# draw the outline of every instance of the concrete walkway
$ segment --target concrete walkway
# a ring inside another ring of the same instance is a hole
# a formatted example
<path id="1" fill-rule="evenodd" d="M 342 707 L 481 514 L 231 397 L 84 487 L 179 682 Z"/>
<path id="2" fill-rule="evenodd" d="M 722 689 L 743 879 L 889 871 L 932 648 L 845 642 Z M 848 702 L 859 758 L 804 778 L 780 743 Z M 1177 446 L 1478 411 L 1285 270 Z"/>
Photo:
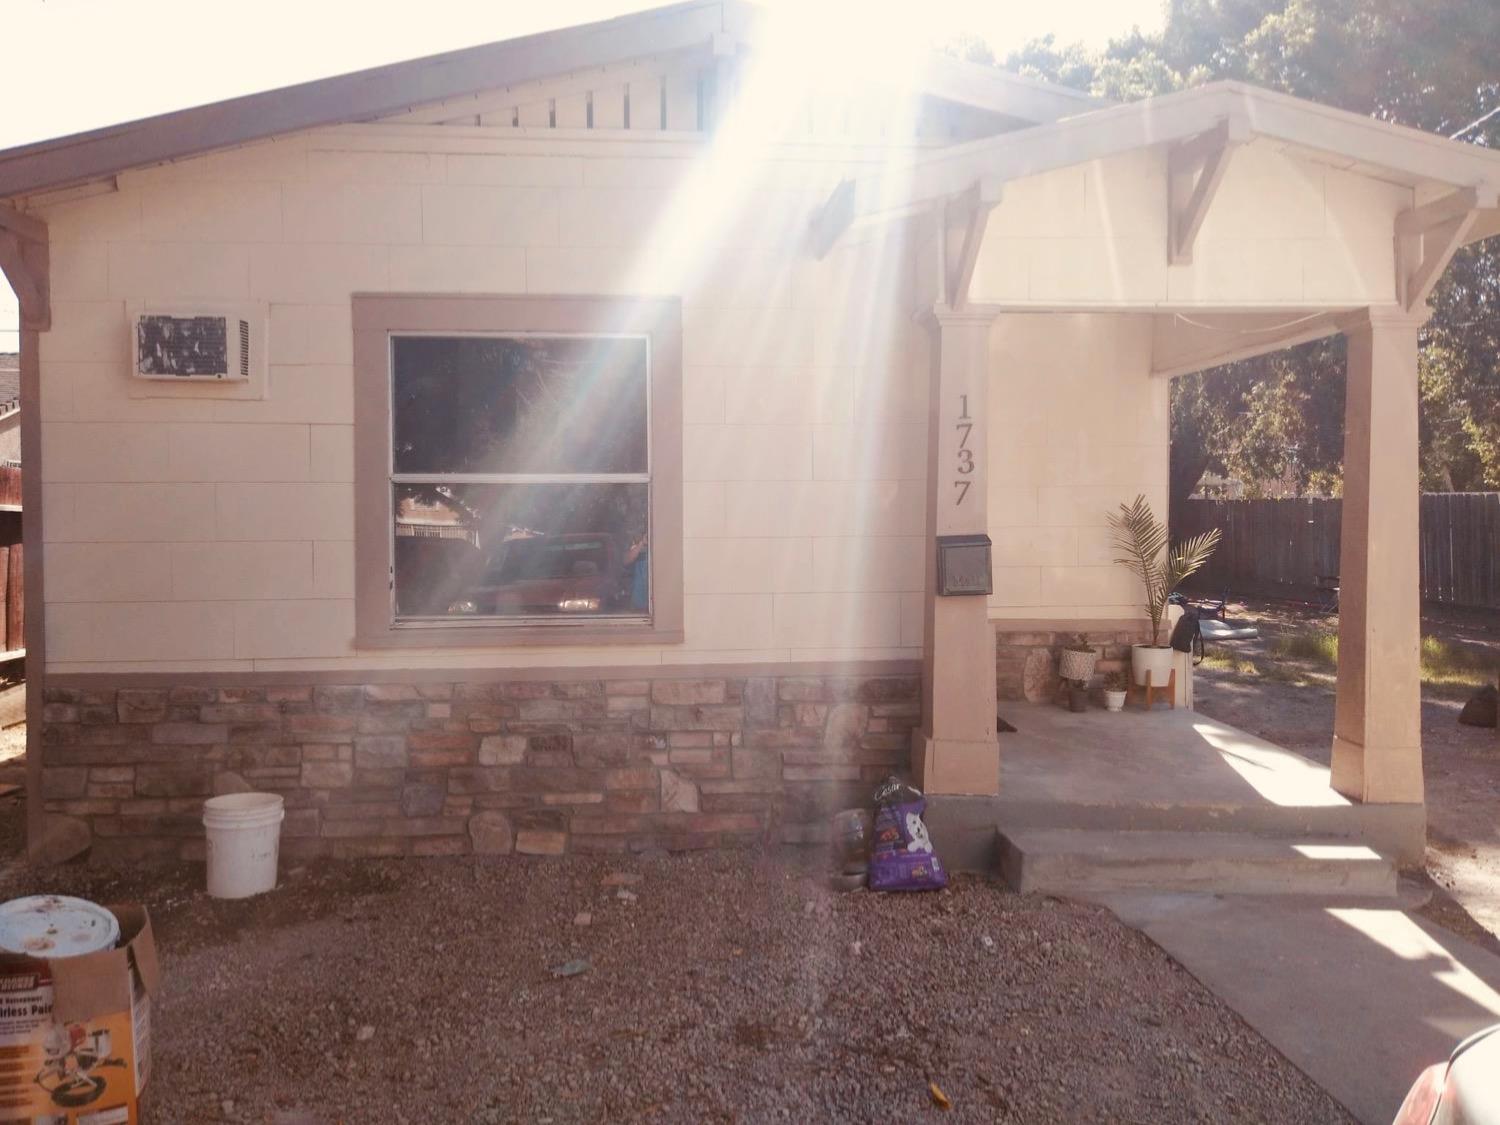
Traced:
<path id="1" fill-rule="evenodd" d="M 1127 923 L 1143 931 L 1244 1018 L 1255 1029 L 1367 1125 L 1389 1125 L 1409 1085 L 1424 1067 L 1445 1059 L 1460 1038 L 1500 1020 L 1500 958 L 1396 907 L 1372 907 L 1370 899 L 1314 903 L 1284 897 L 1136 894 L 1116 894 L 1099 898 Z"/>

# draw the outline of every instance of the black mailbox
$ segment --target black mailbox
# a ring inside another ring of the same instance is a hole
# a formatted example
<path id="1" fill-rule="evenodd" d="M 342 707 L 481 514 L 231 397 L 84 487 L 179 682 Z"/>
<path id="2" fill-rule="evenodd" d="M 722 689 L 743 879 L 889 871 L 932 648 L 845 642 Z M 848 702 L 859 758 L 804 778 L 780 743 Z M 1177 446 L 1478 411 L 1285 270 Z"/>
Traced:
<path id="1" fill-rule="evenodd" d="M 937 536 L 937 593 L 941 596 L 986 595 L 993 593 L 991 554 L 991 540 L 987 534 Z"/>

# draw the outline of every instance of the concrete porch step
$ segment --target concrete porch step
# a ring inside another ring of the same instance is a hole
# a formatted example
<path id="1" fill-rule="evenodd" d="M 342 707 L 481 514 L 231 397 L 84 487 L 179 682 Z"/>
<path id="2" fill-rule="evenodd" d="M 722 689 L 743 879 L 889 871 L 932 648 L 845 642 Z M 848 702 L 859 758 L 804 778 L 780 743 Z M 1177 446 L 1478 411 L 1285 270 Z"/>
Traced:
<path id="1" fill-rule="evenodd" d="M 1126 831 L 1053 828 L 1013 828 L 999 831 L 999 867 L 1007 882 L 1018 891 L 1087 896 L 1129 890 L 1221 893 L 1393 897 L 1397 892 L 1397 869 L 1390 859 L 1364 845 L 1336 839 L 1272 837 L 1218 832 Z"/>

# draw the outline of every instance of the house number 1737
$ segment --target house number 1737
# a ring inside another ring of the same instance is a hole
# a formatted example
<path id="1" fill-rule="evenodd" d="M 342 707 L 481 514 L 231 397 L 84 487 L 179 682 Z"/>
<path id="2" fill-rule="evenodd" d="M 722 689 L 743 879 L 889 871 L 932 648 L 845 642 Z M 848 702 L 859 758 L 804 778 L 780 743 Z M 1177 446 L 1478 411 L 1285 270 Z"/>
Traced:
<path id="1" fill-rule="evenodd" d="M 974 455 L 968 445 L 974 424 L 970 417 L 967 394 L 959 394 L 961 410 L 955 428 L 959 435 L 956 470 L 959 476 L 953 483 L 957 492 L 955 505 L 961 505 L 968 494 L 973 482 L 963 478 L 973 473 L 975 468 Z"/>

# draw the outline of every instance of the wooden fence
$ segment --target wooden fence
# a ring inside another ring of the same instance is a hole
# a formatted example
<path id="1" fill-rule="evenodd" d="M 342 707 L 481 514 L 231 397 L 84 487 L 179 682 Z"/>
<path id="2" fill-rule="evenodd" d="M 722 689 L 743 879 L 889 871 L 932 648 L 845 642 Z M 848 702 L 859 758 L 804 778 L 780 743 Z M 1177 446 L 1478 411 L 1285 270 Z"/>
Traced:
<path id="1" fill-rule="evenodd" d="M 1215 556 L 1193 584 L 1195 589 L 1316 600 L 1322 595 L 1318 579 L 1339 574 L 1340 499 L 1287 499 L 1279 500 L 1190 500 L 1174 513 L 1173 540 L 1218 526 L 1225 535 Z M 1500 609 L 1500 493 L 1432 493 L 1420 497 L 1420 554 L 1423 601 L 1457 606 Z"/>

